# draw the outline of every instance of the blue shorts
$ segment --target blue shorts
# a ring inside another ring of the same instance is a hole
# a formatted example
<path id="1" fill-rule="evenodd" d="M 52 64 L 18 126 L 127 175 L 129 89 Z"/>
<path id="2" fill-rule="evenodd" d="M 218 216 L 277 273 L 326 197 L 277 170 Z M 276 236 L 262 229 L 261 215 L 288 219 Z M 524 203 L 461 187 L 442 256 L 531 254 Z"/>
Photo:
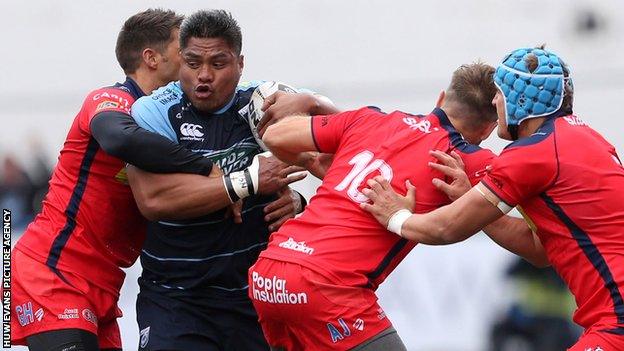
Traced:
<path id="1" fill-rule="evenodd" d="M 248 296 L 233 296 L 199 297 L 177 296 L 173 297 L 159 292 L 142 289 L 137 298 L 137 317 L 140 333 L 139 350 L 144 351 L 171 350 L 190 350 L 215 351 L 220 350 L 241 351 L 270 350 L 258 322 L 258 317 Z"/>

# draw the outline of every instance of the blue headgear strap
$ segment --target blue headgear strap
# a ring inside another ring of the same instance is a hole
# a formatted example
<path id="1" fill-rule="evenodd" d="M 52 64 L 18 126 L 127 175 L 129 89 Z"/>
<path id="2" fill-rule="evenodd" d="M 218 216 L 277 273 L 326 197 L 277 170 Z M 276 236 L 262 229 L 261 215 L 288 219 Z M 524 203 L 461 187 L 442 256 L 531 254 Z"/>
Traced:
<path id="1" fill-rule="evenodd" d="M 518 138 L 517 131 L 518 127 L 524 119 L 547 116 L 561 109 L 565 90 L 565 82 L 568 78 L 564 77 L 564 64 L 556 54 L 537 48 L 524 48 L 515 50 L 507 56 L 497 68 L 494 75 L 494 83 L 503 94 L 506 110 L 506 119 L 509 132 L 514 140 Z M 526 57 L 531 54 L 537 57 L 538 65 L 531 73 L 526 64 Z"/>

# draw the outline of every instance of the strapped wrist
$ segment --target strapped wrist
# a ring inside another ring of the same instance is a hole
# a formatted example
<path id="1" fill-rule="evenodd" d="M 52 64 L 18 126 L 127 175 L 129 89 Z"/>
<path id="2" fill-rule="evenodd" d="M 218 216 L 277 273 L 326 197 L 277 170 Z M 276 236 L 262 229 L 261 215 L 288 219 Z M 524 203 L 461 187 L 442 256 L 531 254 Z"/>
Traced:
<path id="1" fill-rule="evenodd" d="M 401 230 L 404 223 L 413 213 L 406 209 L 401 209 L 390 216 L 387 226 L 387 230 L 388 230 L 402 237 Z"/>

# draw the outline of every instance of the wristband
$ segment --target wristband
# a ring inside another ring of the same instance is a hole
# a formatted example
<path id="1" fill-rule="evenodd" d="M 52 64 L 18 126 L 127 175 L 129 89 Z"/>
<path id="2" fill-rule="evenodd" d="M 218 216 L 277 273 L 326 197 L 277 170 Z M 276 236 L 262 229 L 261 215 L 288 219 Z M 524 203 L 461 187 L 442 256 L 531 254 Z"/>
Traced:
<path id="1" fill-rule="evenodd" d="M 229 198 L 232 203 L 256 193 L 258 189 L 259 181 L 259 157 L 270 157 L 273 155 L 269 152 L 265 152 L 254 156 L 254 157 L 250 166 L 244 170 L 230 173 L 230 174 L 222 177 Z"/>
<path id="2" fill-rule="evenodd" d="M 413 213 L 406 209 L 401 209 L 393 214 L 389 219 L 387 229 L 392 232 L 401 236 L 401 229 L 403 224 Z"/>

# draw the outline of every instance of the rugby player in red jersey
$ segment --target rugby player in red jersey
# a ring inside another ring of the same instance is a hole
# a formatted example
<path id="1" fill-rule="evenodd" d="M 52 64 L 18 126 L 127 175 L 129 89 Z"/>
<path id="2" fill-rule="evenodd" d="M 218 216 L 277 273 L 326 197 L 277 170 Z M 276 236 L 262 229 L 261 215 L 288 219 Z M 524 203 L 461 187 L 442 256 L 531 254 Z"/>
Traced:
<path id="1" fill-rule="evenodd" d="M 489 135 L 495 126 L 496 114 L 490 102 L 496 90 L 492 82 L 493 68 L 482 63 L 461 66 L 454 74 L 448 90 L 441 94 L 434 112 L 424 116 L 396 112 L 385 114 L 372 107 L 326 116 L 292 116 L 268 127 L 263 139 L 275 156 L 288 163 L 304 165 L 309 151 L 333 154 L 333 161 L 324 176 L 322 184 L 302 215 L 287 222 L 271 236 L 268 247 L 249 271 L 249 294 L 259 315 L 259 319 L 267 340 L 274 350 L 332 349 L 337 350 L 406 350 L 381 307 L 377 303 L 376 289 L 415 245 L 389 232 L 371 216 L 360 209 L 360 204 L 369 200 L 361 191 L 367 180 L 379 174 L 403 192 L 413 187 L 409 183 L 419 186 L 419 198 L 412 210 L 426 212 L 449 203 L 448 196 L 437 190 L 432 180 L 443 174 L 427 165 L 437 160 L 429 151 L 435 149 L 461 154 L 473 184 L 481 178 L 494 155 L 489 151 L 475 146 Z"/>
<path id="2" fill-rule="evenodd" d="M 213 166 L 211 162 L 157 135 L 138 128 L 129 114 L 133 102 L 142 95 L 176 78 L 179 70 L 179 46 L 177 38 L 182 17 L 172 11 L 148 10 L 128 18 L 119 34 L 116 46 L 117 59 L 127 76 L 126 82 L 95 90 L 88 94 L 70 129 L 52 177 L 42 210 L 17 243 L 13 254 L 12 335 L 14 344 L 27 344 L 30 350 L 78 350 L 121 349 L 121 341 L 116 320 L 121 314 L 117 302 L 124 275 L 120 267 L 129 267 L 135 261 L 144 237 L 145 222 L 137 209 L 125 177 L 125 162 L 142 165 L 154 171 L 167 172 L 188 172 L 208 174 Z M 164 163 L 154 154 L 144 154 L 142 147 L 172 156 L 173 162 Z"/>
<path id="3" fill-rule="evenodd" d="M 462 241 L 516 206 L 533 227 L 543 246 L 537 244 L 530 230 L 510 227 L 504 235 L 489 235 L 500 245 L 520 255 L 545 253 L 550 262 L 566 283 L 574 296 L 578 307 L 572 319 L 584 328 L 583 336 L 568 350 L 577 351 L 609 351 L 624 350 L 624 212 L 624 204 L 621 198 L 624 187 L 624 169 L 614 147 L 572 112 L 573 100 L 573 87 L 567 66 L 557 55 L 542 48 L 516 49 L 496 69 L 495 80 L 498 90 L 492 102 L 496 107 L 498 115 L 498 134 L 502 139 L 513 140 L 492 164 L 491 170 L 482 181 L 453 203 L 425 215 L 413 214 L 399 207 L 406 199 L 397 195 L 386 181 L 378 178 L 370 182 L 371 190 L 363 190 L 374 203 L 361 205 L 383 223 L 393 222 L 394 231 L 404 238 L 428 244 L 447 244 Z"/>

